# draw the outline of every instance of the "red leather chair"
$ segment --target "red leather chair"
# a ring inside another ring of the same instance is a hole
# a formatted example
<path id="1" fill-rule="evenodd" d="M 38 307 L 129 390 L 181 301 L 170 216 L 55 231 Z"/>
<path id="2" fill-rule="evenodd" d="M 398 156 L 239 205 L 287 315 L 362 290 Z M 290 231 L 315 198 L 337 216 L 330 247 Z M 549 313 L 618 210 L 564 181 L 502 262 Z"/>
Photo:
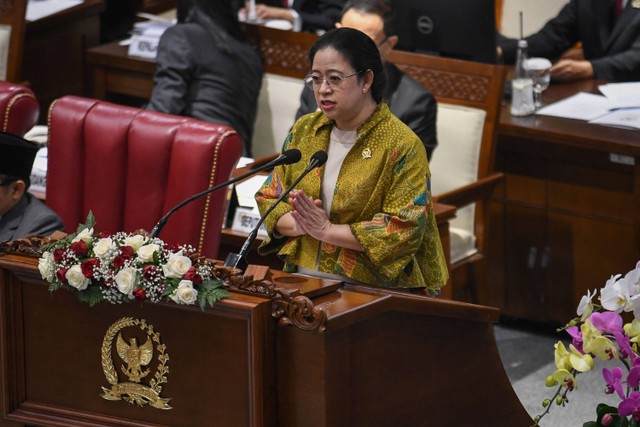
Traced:
<path id="1" fill-rule="evenodd" d="M 242 153 L 241 137 L 231 127 L 101 101 L 73 96 L 66 96 L 55 101 L 49 110 L 49 122 L 47 204 L 61 216 L 68 232 L 73 232 L 91 210 L 96 218 L 96 229 L 105 232 L 134 231 L 141 228 L 150 231 L 161 217 L 174 206 L 190 196 L 229 179 Z M 227 192 L 220 190 L 183 207 L 171 217 L 158 237 L 169 243 L 192 245 L 209 258 L 217 258 Z"/>
<path id="2" fill-rule="evenodd" d="M 4 81 L 0 81 L 0 113 L 2 118 L 1 127 L 2 132 L 6 132 L 16 135 L 22 136 L 37 123 L 39 116 L 40 108 L 38 102 L 33 93 L 29 88 L 21 85 Z"/>

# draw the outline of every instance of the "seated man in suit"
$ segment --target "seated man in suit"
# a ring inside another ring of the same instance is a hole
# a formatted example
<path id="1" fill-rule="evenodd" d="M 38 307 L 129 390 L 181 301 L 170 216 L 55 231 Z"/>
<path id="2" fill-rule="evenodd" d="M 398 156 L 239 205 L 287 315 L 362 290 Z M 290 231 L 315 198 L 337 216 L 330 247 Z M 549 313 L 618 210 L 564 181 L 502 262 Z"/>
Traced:
<path id="1" fill-rule="evenodd" d="M 640 80 L 640 4 L 635 0 L 570 0 L 554 18 L 547 22 L 540 31 L 526 38 L 528 42 L 528 53 L 530 57 L 537 56 L 555 60 L 577 43 L 581 42 L 585 60 L 563 59 L 556 62 L 550 70 L 552 79 L 556 81 L 568 81 L 591 78 L 622 82 Z M 498 35 L 498 52 L 509 65 L 515 61 L 517 41 Z"/>
<path id="2" fill-rule="evenodd" d="M 388 0 L 351 0 L 346 3 L 340 22 L 336 26 L 350 27 L 361 31 L 368 35 L 377 45 L 384 63 L 388 79 L 387 87 L 384 96 L 392 113 L 413 130 L 421 140 L 426 149 L 429 160 L 437 144 L 436 128 L 437 106 L 434 96 L 419 83 L 403 73 L 394 65 L 386 61 L 387 56 L 397 43 L 399 39 L 395 31 L 395 15 Z M 301 105 L 296 115 L 296 120 L 302 115 L 315 111 L 317 107 L 313 90 L 306 85 L 301 95 Z"/>
<path id="3" fill-rule="evenodd" d="M 48 235 L 57 230 L 65 230 L 61 219 L 54 212 L 33 196 L 27 192 L 30 184 L 30 176 L 32 167 L 38 148 L 36 144 L 13 135 L 5 133 L 0 133 L 0 242 L 15 240 L 31 235 Z"/>
<path id="4" fill-rule="evenodd" d="M 338 19 L 345 0 L 256 0 L 256 19 L 263 20 L 281 19 L 290 22 L 294 31 L 303 31 L 317 33 L 322 33 L 332 28 Z"/>

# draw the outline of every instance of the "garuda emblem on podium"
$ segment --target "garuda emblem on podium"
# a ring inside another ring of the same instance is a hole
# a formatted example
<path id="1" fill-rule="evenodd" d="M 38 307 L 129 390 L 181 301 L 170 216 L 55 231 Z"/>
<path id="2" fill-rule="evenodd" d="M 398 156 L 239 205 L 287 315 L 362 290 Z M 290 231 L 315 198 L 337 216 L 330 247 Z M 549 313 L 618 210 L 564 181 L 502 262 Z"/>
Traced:
<path id="1" fill-rule="evenodd" d="M 162 386 L 167 380 L 169 358 L 165 345 L 161 343 L 159 333 L 155 332 L 152 326 L 142 320 L 126 317 L 120 319 L 110 326 L 104 337 L 101 351 L 103 371 L 112 388 L 102 387 L 103 392 L 102 397 L 108 400 L 123 400 L 131 404 L 142 406 L 147 404 L 158 409 L 173 409 L 167 404 L 170 399 L 160 397 Z M 113 352 L 114 339 L 117 356 Z"/>

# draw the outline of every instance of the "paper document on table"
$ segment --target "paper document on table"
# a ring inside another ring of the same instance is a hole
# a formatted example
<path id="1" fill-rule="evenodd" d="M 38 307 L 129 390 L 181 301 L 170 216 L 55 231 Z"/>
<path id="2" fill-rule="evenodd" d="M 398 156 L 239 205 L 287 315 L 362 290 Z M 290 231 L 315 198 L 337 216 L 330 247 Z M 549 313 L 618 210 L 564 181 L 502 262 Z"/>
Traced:
<path id="1" fill-rule="evenodd" d="M 82 4 L 84 0 L 29 0 L 27 4 L 25 20 L 30 21 L 34 21 L 72 7 Z"/>
<path id="2" fill-rule="evenodd" d="M 606 96 L 610 104 L 610 109 L 626 108 L 635 107 L 640 107 L 640 82 L 626 82 L 624 83 L 612 83 L 598 86 L 600 91 Z"/>
<path id="3" fill-rule="evenodd" d="M 606 115 L 600 117 L 589 122 L 590 123 L 612 126 L 636 130 L 640 129 L 640 108 L 629 108 L 625 109 L 618 109 Z"/>
<path id="4" fill-rule="evenodd" d="M 264 175 L 258 175 L 247 179 L 241 182 L 236 184 L 236 188 L 235 188 L 239 206 L 257 209 L 257 203 L 255 200 L 255 194 L 261 187 L 264 183 L 267 177 Z"/>
<path id="5" fill-rule="evenodd" d="M 604 96 L 584 92 L 580 92 L 572 96 L 539 109 L 535 114 L 582 120 L 592 120 L 602 116 L 608 113 L 610 108 L 608 99 Z"/>

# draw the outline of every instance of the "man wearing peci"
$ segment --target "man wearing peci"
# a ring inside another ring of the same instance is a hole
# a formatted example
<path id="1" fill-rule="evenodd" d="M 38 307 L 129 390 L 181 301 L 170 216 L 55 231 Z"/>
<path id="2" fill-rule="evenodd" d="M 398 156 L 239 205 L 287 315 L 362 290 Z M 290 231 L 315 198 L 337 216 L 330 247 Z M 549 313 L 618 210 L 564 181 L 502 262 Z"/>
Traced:
<path id="1" fill-rule="evenodd" d="M 34 143 L 17 136 L 5 133 L 0 133 L 0 242 L 15 240 L 31 235 L 48 235 L 57 230 L 65 230 L 61 219 L 49 208 L 29 193 L 30 177 L 32 166 L 39 147 Z"/>
<path id="2" fill-rule="evenodd" d="M 558 81 L 568 81 L 592 78 L 621 82 L 640 80 L 640 0 L 571 0 L 561 10 L 557 16 L 548 21 L 541 30 L 527 38 L 529 56 L 545 57 L 551 60 L 557 59 L 568 49 L 581 41 L 585 60 L 559 59 L 550 70 L 552 79 Z M 515 61 L 517 46 L 517 40 L 498 35 L 498 48 L 505 62 L 509 64 Z"/>
<path id="3" fill-rule="evenodd" d="M 396 34 L 395 17 L 391 4 L 388 0 L 350 0 L 345 5 L 340 22 L 335 26 L 355 28 L 367 34 L 377 45 L 381 55 L 388 78 L 388 84 L 384 96 L 392 113 L 413 130 L 418 136 L 426 148 L 428 160 L 430 159 L 437 144 L 436 126 L 437 106 L 435 99 L 420 83 L 403 73 L 394 65 L 386 61 L 387 56 L 397 43 L 399 38 Z M 318 110 L 313 91 L 305 86 L 301 95 L 301 104 L 296 116 L 296 120 L 303 115 Z"/>

